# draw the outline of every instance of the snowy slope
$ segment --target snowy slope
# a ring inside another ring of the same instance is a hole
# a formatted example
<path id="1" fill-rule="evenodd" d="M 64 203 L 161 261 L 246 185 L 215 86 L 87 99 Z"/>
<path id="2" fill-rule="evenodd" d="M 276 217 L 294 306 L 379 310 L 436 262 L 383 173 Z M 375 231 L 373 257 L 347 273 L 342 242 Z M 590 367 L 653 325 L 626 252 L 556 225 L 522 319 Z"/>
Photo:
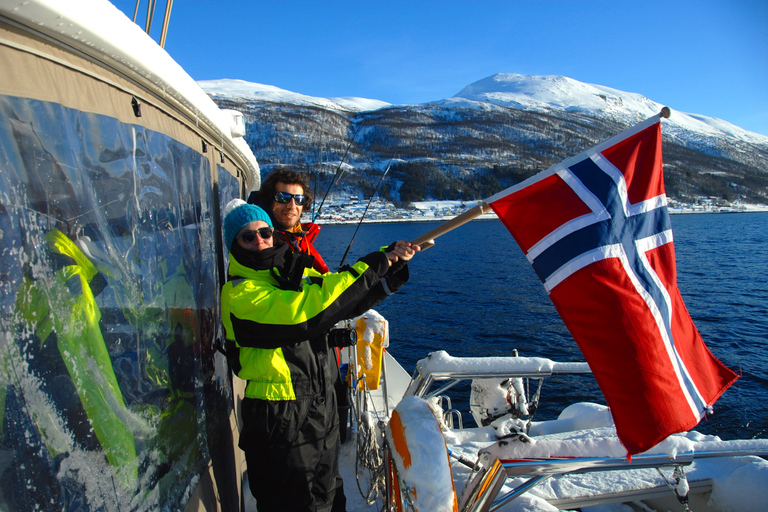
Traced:
<path id="1" fill-rule="evenodd" d="M 537 110 L 552 109 L 581 112 L 625 115 L 629 113 L 640 113 L 645 118 L 657 113 L 663 106 L 648 99 L 639 94 L 628 93 L 605 87 L 583 83 L 567 77 L 554 75 L 545 76 L 539 75 L 534 76 L 506 73 L 488 77 L 469 85 L 460 91 L 455 97 L 490 103 L 513 108 Z"/>
<path id="2" fill-rule="evenodd" d="M 524 75 L 512 73 L 499 73 L 470 84 L 453 97 L 429 103 L 439 105 L 444 108 L 475 108 L 483 110 L 497 106 L 522 110 L 571 112 L 606 118 L 631 125 L 658 113 L 665 106 L 637 93 L 626 92 L 598 85 L 585 83 L 560 75 Z M 319 107 L 344 112 L 366 112 L 380 109 L 392 105 L 379 100 L 353 97 L 335 98 L 314 97 L 289 91 L 273 86 L 231 79 L 220 79 L 197 82 L 209 95 L 249 100 Z M 674 105 L 668 105 L 673 111 L 673 117 L 665 124 L 668 128 L 667 134 L 685 139 L 690 138 L 690 132 L 704 138 L 728 136 L 750 143 L 768 144 L 768 137 L 745 130 L 723 120 L 697 114 L 690 114 L 676 111 Z"/>
<path id="3" fill-rule="evenodd" d="M 628 123 L 634 123 L 658 113 L 664 105 L 653 101 L 640 94 L 626 92 L 598 85 L 584 83 L 567 77 L 555 75 L 523 75 L 511 73 L 501 73 L 480 80 L 464 88 L 450 100 L 462 99 L 524 110 L 558 110 L 568 112 L 581 112 L 599 117 L 608 117 Z M 742 129 L 726 121 L 702 115 L 677 112 L 674 105 L 667 105 L 674 110 L 669 123 L 672 127 L 677 127 L 706 136 L 731 136 L 749 142 L 768 144 L 768 137 Z"/>
<path id="4" fill-rule="evenodd" d="M 231 98 L 239 98 L 260 101 L 280 103 L 288 103 L 305 106 L 314 106 L 334 110 L 339 110 L 351 112 L 370 111 L 391 105 L 378 100 L 352 97 L 334 98 L 323 98 L 310 96 L 292 92 L 273 86 L 232 79 L 220 79 L 216 80 L 199 81 L 198 83 L 204 91 L 213 97 L 219 96 Z"/>

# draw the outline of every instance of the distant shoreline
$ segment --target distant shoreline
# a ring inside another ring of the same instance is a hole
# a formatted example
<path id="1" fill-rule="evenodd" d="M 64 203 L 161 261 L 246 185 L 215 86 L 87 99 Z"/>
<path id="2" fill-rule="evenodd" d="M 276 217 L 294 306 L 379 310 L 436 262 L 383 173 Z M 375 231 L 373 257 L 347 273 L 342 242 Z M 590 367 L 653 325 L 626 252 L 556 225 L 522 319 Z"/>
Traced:
<path id="1" fill-rule="evenodd" d="M 768 212 L 768 207 L 760 206 L 751 206 L 743 209 L 723 208 L 717 211 L 711 210 L 699 210 L 687 208 L 668 208 L 670 215 L 689 214 L 717 214 L 740 213 L 764 213 Z"/>
<path id="2" fill-rule="evenodd" d="M 669 215 L 686 215 L 717 214 L 768 213 L 768 206 L 756 206 L 752 205 L 744 209 L 724 208 L 717 210 L 710 210 L 686 208 L 668 208 Z M 447 215 L 445 216 L 435 216 L 401 217 L 382 219 L 363 219 L 362 224 L 407 223 L 444 222 L 454 219 L 457 215 Z M 314 222 L 320 225 L 355 225 L 361 222 L 359 218 L 357 219 L 340 220 L 330 219 L 319 219 Z M 499 220 L 494 212 L 483 214 L 472 220 Z"/>

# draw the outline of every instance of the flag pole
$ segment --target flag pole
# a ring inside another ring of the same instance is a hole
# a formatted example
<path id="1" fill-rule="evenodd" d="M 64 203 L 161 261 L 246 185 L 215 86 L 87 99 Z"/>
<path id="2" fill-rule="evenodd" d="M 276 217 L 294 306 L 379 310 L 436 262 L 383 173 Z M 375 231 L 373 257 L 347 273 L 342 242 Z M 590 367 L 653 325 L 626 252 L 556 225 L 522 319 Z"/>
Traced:
<path id="1" fill-rule="evenodd" d="M 420 245 L 422 249 L 426 249 L 435 245 L 434 239 L 470 221 L 491 210 L 490 206 L 483 200 L 479 204 L 448 221 L 440 225 L 410 242 L 413 244 Z"/>
<path id="2" fill-rule="evenodd" d="M 479 204 L 411 241 L 412 244 L 421 246 L 422 250 L 429 248 L 435 245 L 434 239 L 470 221 L 491 210 L 489 203 L 508 194 L 515 189 L 527 186 L 528 182 L 526 180 L 479 202 Z M 671 114 L 671 109 L 665 105 L 659 113 L 632 127 L 592 148 L 599 151 L 611 146 L 615 141 L 628 136 L 633 132 L 639 131 L 657 122 L 662 118 L 669 118 Z M 570 160 L 566 160 L 553 166 L 545 172 L 553 173 L 562 165 L 567 164 Z"/>

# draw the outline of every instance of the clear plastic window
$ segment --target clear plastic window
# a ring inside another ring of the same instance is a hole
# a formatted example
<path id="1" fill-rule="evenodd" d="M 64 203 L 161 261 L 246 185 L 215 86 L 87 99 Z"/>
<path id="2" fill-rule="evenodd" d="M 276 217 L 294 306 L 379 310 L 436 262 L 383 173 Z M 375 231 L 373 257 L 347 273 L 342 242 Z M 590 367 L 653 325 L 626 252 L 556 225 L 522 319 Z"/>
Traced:
<path id="1" fill-rule="evenodd" d="M 205 467 L 222 430 L 227 433 L 229 409 L 226 368 L 215 355 L 214 343 L 219 333 L 217 260 L 212 205 L 213 187 L 208 159 L 167 136 L 110 118 L 76 111 L 51 103 L 0 95 L 0 362 L 2 369 L 0 380 L 0 509 L 25 510 L 56 508 L 84 510 L 166 510 L 183 508 Z"/>

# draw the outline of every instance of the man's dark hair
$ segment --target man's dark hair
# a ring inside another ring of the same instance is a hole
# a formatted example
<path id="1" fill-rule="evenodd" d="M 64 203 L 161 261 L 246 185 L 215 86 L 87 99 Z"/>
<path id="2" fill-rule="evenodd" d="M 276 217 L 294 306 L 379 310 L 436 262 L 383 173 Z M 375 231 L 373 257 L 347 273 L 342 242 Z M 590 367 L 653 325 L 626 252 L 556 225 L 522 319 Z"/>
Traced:
<path id="1" fill-rule="evenodd" d="M 271 211 L 272 204 L 275 196 L 277 183 L 281 182 L 287 184 L 298 184 L 303 188 L 303 192 L 305 196 L 305 202 L 302 208 L 304 212 L 310 211 L 313 199 L 310 187 L 304 174 L 293 170 L 287 167 L 277 167 L 271 171 L 267 178 L 263 182 L 258 195 L 258 203 L 269 211 Z"/>

